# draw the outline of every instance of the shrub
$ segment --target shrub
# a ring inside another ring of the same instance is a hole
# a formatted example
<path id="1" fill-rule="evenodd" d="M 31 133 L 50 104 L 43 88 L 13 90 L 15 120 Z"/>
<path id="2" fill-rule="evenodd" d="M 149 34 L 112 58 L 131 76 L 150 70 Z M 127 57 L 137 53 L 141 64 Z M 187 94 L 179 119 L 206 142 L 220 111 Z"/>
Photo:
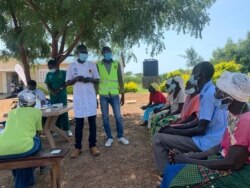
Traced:
<path id="1" fill-rule="evenodd" d="M 67 94 L 73 94 L 73 86 L 69 86 L 65 89 L 67 90 Z"/>
<path id="2" fill-rule="evenodd" d="M 138 85 L 134 82 L 130 81 L 132 82 L 125 83 L 124 88 L 125 93 L 132 92 L 137 92 L 138 90 Z"/>
<path id="3" fill-rule="evenodd" d="M 48 90 L 41 86 L 37 86 L 37 88 L 43 91 L 45 95 L 48 95 L 49 94 Z"/>

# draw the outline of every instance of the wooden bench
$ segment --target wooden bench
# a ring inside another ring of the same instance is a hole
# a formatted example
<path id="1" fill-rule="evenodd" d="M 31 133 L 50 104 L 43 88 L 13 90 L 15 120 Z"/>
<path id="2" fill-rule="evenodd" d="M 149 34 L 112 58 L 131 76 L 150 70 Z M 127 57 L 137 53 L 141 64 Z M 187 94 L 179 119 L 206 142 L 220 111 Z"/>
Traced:
<path id="1" fill-rule="evenodd" d="M 50 171 L 51 177 L 51 187 L 54 188 L 60 188 L 60 162 L 67 153 L 69 149 L 65 149 L 60 151 L 60 153 L 56 154 L 51 154 L 52 150 L 48 151 L 42 150 L 31 156 L 30 156 L 23 158 L 7 160 L 0 160 L 0 170 L 9 170 L 21 168 L 39 167 L 42 166 L 49 166 L 51 167 Z"/>

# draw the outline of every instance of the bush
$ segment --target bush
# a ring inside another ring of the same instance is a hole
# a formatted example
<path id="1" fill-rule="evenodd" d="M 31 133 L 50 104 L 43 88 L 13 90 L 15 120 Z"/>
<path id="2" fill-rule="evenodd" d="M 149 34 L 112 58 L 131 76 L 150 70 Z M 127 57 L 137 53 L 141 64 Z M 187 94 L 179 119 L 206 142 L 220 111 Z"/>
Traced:
<path id="1" fill-rule="evenodd" d="M 67 90 L 67 94 L 73 94 L 73 86 L 69 86 L 65 89 Z"/>
<path id="2" fill-rule="evenodd" d="M 237 72 L 239 72 L 241 68 L 241 65 L 240 64 L 236 64 L 235 61 L 231 61 L 225 62 L 227 61 L 222 61 L 222 62 L 215 65 L 214 64 L 215 72 L 212 79 L 214 83 L 215 81 L 216 83 L 216 81 L 224 71 Z"/>
<path id="3" fill-rule="evenodd" d="M 125 93 L 132 92 L 137 92 L 138 90 L 138 85 L 136 83 L 131 81 L 132 82 L 125 83 L 124 87 L 124 91 Z"/>
<path id="4" fill-rule="evenodd" d="M 49 94 L 48 90 L 41 86 L 37 86 L 37 88 L 43 91 L 45 95 L 48 95 Z"/>

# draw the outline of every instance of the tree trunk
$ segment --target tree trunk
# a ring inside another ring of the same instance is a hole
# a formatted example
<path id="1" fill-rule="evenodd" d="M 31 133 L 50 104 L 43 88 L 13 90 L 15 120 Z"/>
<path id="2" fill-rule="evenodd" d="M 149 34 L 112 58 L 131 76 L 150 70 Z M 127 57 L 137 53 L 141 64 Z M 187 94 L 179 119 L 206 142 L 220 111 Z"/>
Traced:
<path id="1" fill-rule="evenodd" d="M 21 44 L 20 43 L 19 50 L 21 58 L 21 61 L 23 65 L 24 71 L 26 77 L 27 83 L 30 79 L 31 81 L 30 71 L 30 67 L 28 61 L 28 57 L 25 50 L 24 46 Z"/>

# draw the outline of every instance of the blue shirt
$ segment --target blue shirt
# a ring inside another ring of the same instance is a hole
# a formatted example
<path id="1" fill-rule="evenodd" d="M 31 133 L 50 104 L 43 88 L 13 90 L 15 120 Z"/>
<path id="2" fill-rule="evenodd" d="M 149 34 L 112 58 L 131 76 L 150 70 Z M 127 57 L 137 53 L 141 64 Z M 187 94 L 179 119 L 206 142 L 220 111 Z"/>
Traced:
<path id="1" fill-rule="evenodd" d="M 192 137 L 193 140 L 196 145 L 203 151 L 207 150 L 214 146 L 219 144 L 221 141 L 226 127 L 228 122 L 227 118 L 228 112 L 224 110 L 220 110 L 219 108 L 215 106 L 214 101 L 215 86 L 213 85 L 212 81 L 208 81 L 210 82 L 206 83 L 200 93 L 200 110 L 198 116 L 200 121 L 201 120 L 206 120 L 210 121 L 210 122 L 207 128 L 205 135 L 201 135 Z"/>

